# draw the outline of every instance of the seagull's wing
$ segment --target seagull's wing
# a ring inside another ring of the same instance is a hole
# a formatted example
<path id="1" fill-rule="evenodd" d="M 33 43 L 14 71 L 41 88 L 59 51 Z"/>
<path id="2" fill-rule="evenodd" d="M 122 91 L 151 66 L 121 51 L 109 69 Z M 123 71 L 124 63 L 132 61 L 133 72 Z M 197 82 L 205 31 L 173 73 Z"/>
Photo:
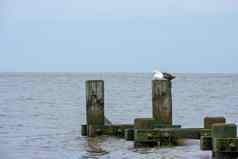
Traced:
<path id="1" fill-rule="evenodd" d="M 164 78 L 169 79 L 167 80 L 172 80 L 176 77 L 166 72 L 163 72 Z"/>

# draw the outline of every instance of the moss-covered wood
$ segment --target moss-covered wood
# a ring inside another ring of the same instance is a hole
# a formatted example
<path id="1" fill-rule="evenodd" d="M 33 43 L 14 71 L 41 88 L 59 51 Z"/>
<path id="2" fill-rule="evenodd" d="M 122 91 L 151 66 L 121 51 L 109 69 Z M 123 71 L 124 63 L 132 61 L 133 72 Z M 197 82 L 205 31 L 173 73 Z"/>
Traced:
<path id="1" fill-rule="evenodd" d="M 87 125 L 104 125 L 104 87 L 104 81 L 100 80 L 88 80 L 90 81 L 86 81 L 86 103 L 87 115 Z"/>
<path id="2" fill-rule="evenodd" d="M 216 152 L 213 154 L 213 158 L 216 159 L 237 159 L 238 153 L 236 152 Z"/>
<path id="3" fill-rule="evenodd" d="M 198 128 L 163 128 L 159 129 L 136 129 L 135 132 L 135 141 L 159 141 L 164 138 L 170 138 L 168 137 L 179 139 L 200 139 L 202 133 L 206 133 L 204 132 L 210 133 L 210 129 Z"/>
<path id="4" fill-rule="evenodd" d="M 237 132 L 237 128 L 235 124 L 213 124 L 212 127 L 212 144 L 214 157 L 217 159 L 230 159 L 237 158 L 237 137 L 236 139 Z"/>
<path id="5" fill-rule="evenodd" d="M 155 120 L 152 118 L 136 118 L 134 122 L 135 129 L 153 129 L 157 125 L 161 124 L 156 120 Z"/>
<path id="6" fill-rule="evenodd" d="M 200 149 L 205 151 L 210 150 L 212 150 L 212 137 L 210 136 L 201 136 L 200 141 Z"/>
<path id="7" fill-rule="evenodd" d="M 197 128 L 175 128 L 177 129 L 173 128 L 172 129 L 166 128 L 168 129 L 163 129 L 159 130 L 161 131 L 162 138 L 164 136 L 166 137 L 168 133 L 177 138 L 192 139 L 200 139 L 201 135 L 202 134 L 211 132 L 210 131 L 209 129 Z"/>
<path id="8" fill-rule="evenodd" d="M 133 141 L 134 139 L 134 128 L 128 128 L 130 129 L 125 129 L 125 137 L 124 135 L 125 140 L 129 141 Z"/>
<path id="9" fill-rule="evenodd" d="M 191 139 L 200 139 L 201 135 L 201 134 L 208 133 L 206 134 L 210 133 L 210 129 L 198 128 L 181 128 L 179 129 L 180 128 L 172 130 L 173 135 L 178 138 Z"/>
<path id="10" fill-rule="evenodd" d="M 103 135 L 116 136 L 124 138 L 125 134 L 125 130 L 127 129 L 134 128 L 134 125 L 130 124 L 122 124 L 120 125 L 90 125 L 88 126 L 90 130 L 88 131 L 90 132 L 91 131 L 94 133 L 94 137 L 95 136 Z M 89 137 L 90 135 L 93 136 L 89 132 Z"/>
<path id="11" fill-rule="evenodd" d="M 134 128 L 134 125 L 129 124 L 126 124 L 122 125 L 112 125 L 112 127 L 114 131 L 113 130 L 113 135 L 116 136 L 124 138 L 125 136 L 125 130 L 130 128 Z"/>
<path id="12" fill-rule="evenodd" d="M 215 140 L 214 149 L 212 149 L 216 152 L 238 152 L 238 139 L 236 138 L 216 138 Z"/>
<path id="13" fill-rule="evenodd" d="M 137 142 L 148 142 L 155 141 L 159 141 L 161 137 L 160 131 L 159 130 L 149 129 L 135 129 L 134 140 Z"/>
<path id="14" fill-rule="evenodd" d="M 159 122 L 159 121 L 152 118 L 136 118 L 134 121 L 135 129 L 146 129 L 161 128 L 181 128 L 181 125 L 175 125 L 165 124 L 161 124 L 161 122 Z"/>
<path id="15" fill-rule="evenodd" d="M 153 118 L 159 122 L 160 124 L 169 125 L 171 126 L 172 124 L 172 104 L 171 85 L 171 81 L 167 80 L 153 80 L 152 83 L 152 96 L 153 114 Z"/>
<path id="16" fill-rule="evenodd" d="M 211 134 L 212 132 L 212 137 L 215 138 L 236 138 L 237 132 L 237 126 L 234 124 L 213 124 Z"/>

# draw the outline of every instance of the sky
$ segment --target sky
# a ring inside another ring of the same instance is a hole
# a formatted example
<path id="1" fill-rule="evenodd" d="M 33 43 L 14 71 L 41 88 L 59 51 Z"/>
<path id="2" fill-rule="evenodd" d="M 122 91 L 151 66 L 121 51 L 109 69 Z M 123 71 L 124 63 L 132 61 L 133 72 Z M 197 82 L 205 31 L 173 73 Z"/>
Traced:
<path id="1" fill-rule="evenodd" d="M 164 71 L 179 73 L 238 73 L 238 0 L 167 0 L 165 1 L 155 0 L 60 0 L 0 0 L 0 72 L 152 72 L 155 68 Z"/>

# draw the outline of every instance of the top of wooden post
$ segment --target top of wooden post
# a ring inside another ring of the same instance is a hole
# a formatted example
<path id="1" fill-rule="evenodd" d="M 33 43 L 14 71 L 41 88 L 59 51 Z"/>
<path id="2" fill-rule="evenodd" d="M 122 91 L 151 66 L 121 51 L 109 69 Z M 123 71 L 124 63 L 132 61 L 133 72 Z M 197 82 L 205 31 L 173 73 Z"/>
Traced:
<path id="1" fill-rule="evenodd" d="M 88 83 L 95 82 L 95 83 L 100 82 L 104 82 L 104 80 L 87 80 L 84 82 Z"/>
<path id="2" fill-rule="evenodd" d="M 212 127 L 212 136 L 216 138 L 236 138 L 237 134 L 237 126 L 234 124 L 228 124 L 216 123 L 218 124 L 213 124 Z"/>
<path id="3" fill-rule="evenodd" d="M 204 120 L 204 128 L 209 129 L 211 129 L 213 124 L 223 123 L 223 125 L 226 121 L 227 120 L 223 117 L 205 117 Z"/>

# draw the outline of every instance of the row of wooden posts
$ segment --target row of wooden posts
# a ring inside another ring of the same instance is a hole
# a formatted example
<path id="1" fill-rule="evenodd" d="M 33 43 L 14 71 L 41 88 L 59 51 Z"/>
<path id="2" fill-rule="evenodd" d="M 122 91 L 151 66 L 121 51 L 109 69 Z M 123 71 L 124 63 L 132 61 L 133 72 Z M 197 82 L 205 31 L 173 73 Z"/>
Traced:
<path id="1" fill-rule="evenodd" d="M 164 146 L 173 146 L 178 145 L 178 139 L 196 139 L 200 140 L 200 144 L 201 150 L 210 150 L 216 159 L 225 158 L 237 158 L 238 154 L 238 149 L 237 126 L 234 124 L 226 124 L 226 121 L 224 117 L 204 117 L 204 128 L 183 128 L 179 125 L 173 125 L 172 118 L 172 98 L 171 87 L 172 89 L 171 81 L 167 80 L 152 80 L 152 105 L 153 109 L 152 118 L 137 118 L 134 120 L 134 124 L 125 124 L 117 125 L 113 124 L 105 117 L 104 110 L 104 81 L 100 80 L 90 80 L 86 82 L 86 109 L 87 123 L 81 127 L 81 132 L 82 136 L 95 137 L 99 135 L 106 135 L 122 137 L 129 141 L 134 141 L 135 148 L 143 147 Z"/>

